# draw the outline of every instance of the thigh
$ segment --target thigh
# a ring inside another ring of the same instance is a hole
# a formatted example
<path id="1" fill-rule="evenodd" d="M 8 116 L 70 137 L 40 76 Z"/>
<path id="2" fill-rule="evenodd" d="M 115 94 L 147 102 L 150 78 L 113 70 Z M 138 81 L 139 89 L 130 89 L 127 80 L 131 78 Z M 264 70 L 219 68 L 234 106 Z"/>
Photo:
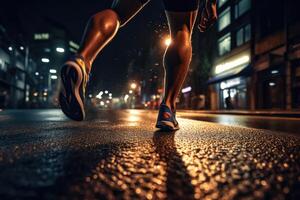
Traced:
<path id="1" fill-rule="evenodd" d="M 168 22 L 171 36 L 174 38 L 178 32 L 183 30 L 187 28 L 187 30 L 191 36 L 195 23 L 197 17 L 198 11 L 199 10 L 194 10 L 192 11 L 166 11 L 166 15 Z"/>
<path id="2" fill-rule="evenodd" d="M 123 25 L 125 24 L 139 12 L 150 0 L 114 0 L 111 7 L 118 15 L 120 19 L 121 25 Z"/>
<path id="3" fill-rule="evenodd" d="M 189 12 L 197 10 L 199 6 L 200 0 L 163 0 L 164 6 L 166 11 L 177 12 Z"/>

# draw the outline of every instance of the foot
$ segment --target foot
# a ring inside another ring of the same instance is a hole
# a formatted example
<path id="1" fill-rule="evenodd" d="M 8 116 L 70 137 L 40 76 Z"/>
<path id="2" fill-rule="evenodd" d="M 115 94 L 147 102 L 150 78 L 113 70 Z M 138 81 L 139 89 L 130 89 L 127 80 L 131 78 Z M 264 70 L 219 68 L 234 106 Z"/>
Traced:
<path id="1" fill-rule="evenodd" d="M 200 23 L 198 27 L 200 30 L 200 32 L 204 32 L 208 30 L 217 20 L 217 9 L 216 0 L 205 0 L 205 4 L 203 10 L 202 8 Z"/>
<path id="2" fill-rule="evenodd" d="M 156 128 L 158 128 L 164 131 L 174 131 L 179 129 L 179 125 L 176 119 L 176 112 L 173 112 L 169 107 L 164 104 L 161 104 L 156 125 Z"/>
<path id="3" fill-rule="evenodd" d="M 86 66 L 84 60 L 80 56 L 76 56 L 69 60 L 62 66 L 61 71 L 61 75 L 62 85 L 59 97 L 59 102 L 62 110 L 64 114 L 72 120 L 81 121 L 85 119 L 84 101 L 85 97 L 85 91 L 88 79 L 88 75 L 86 71 Z"/>

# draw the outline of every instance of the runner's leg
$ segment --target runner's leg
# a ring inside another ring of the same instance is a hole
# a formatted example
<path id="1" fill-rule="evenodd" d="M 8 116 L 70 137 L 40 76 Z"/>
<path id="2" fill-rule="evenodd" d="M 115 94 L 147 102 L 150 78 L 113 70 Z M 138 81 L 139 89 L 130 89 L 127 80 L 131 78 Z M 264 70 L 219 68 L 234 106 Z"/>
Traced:
<path id="1" fill-rule="evenodd" d="M 191 60 L 192 56 L 192 51 L 191 38 L 193 29 L 197 15 L 198 10 L 192 10 L 194 11 L 182 12 L 166 11 L 166 15 L 168 20 L 171 38 L 172 42 L 166 51 L 164 57 L 165 79 L 165 84 L 164 103 L 170 108 L 174 111 L 176 108 L 176 99 L 178 95 L 185 80 Z"/>
<path id="2" fill-rule="evenodd" d="M 147 4 L 148 0 L 114 0 L 111 9 L 104 10 L 93 15 L 89 21 L 87 25 L 81 45 L 78 54 L 85 60 L 86 64 L 86 71 L 90 72 L 92 64 L 98 54 L 113 38 L 116 34 L 120 27 L 125 24 L 141 10 L 143 6 Z"/>
<path id="3" fill-rule="evenodd" d="M 92 16 L 86 28 L 82 43 L 80 48 L 78 54 L 70 58 L 61 68 L 61 77 L 62 83 L 59 96 L 59 103 L 64 114 L 71 119 L 78 121 L 84 120 L 86 115 L 85 112 L 84 102 L 85 102 L 86 87 L 88 79 L 88 75 L 91 70 L 92 63 L 98 54 L 112 39 L 116 34 L 119 28 L 131 19 L 149 0 L 115 0 L 111 9 L 104 10 Z"/>

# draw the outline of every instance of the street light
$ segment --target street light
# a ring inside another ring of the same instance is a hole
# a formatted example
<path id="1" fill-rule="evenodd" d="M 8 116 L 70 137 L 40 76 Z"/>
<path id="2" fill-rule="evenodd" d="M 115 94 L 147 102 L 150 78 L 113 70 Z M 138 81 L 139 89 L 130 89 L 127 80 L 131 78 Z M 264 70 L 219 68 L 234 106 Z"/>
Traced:
<path id="1" fill-rule="evenodd" d="M 44 63 L 49 63 L 51 61 L 47 58 L 43 58 L 40 60 Z"/>
<path id="2" fill-rule="evenodd" d="M 133 94 L 133 91 L 131 90 L 129 90 L 129 94 Z"/>
<path id="3" fill-rule="evenodd" d="M 277 85 L 273 82 L 270 82 L 269 85 L 271 87 L 273 87 Z"/>
<path id="4" fill-rule="evenodd" d="M 133 83 L 130 85 L 131 89 L 135 90 L 137 88 L 137 84 L 135 83 Z"/>
<path id="5" fill-rule="evenodd" d="M 183 88 L 182 91 L 183 94 L 187 93 L 192 91 L 192 87 L 188 86 L 190 87 Z"/>
<path id="6" fill-rule="evenodd" d="M 166 46 L 169 46 L 172 42 L 171 38 L 169 37 L 167 37 L 164 42 Z"/>
<path id="7" fill-rule="evenodd" d="M 53 75 L 52 74 L 51 79 L 54 80 L 58 79 L 58 76 L 57 75 Z"/>
<path id="8" fill-rule="evenodd" d="M 48 71 L 52 74 L 56 74 L 57 72 L 57 70 L 55 69 L 51 69 Z"/>
<path id="9" fill-rule="evenodd" d="M 60 53 L 64 53 L 65 51 L 65 49 L 61 47 L 58 47 L 57 46 L 56 51 Z"/>
<path id="10" fill-rule="evenodd" d="M 129 95 L 127 93 L 124 97 L 125 104 L 126 102 L 127 104 L 128 98 L 129 100 Z"/>
<path id="11" fill-rule="evenodd" d="M 100 91 L 98 95 L 97 94 L 96 98 L 101 99 L 102 99 L 103 91 Z"/>

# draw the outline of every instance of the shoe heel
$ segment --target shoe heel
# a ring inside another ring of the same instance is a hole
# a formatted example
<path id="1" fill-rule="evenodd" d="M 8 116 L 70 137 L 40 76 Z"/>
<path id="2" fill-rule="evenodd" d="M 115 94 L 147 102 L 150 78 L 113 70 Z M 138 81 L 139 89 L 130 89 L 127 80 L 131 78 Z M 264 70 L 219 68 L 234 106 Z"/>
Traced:
<path id="1" fill-rule="evenodd" d="M 79 91 L 83 80 L 82 72 L 80 68 L 76 63 L 72 62 L 68 62 L 62 67 L 61 72 L 61 78 L 63 87 L 65 91 L 65 97 L 62 92 L 61 92 L 59 100 L 63 112 L 70 118 L 77 121 L 81 121 L 84 120 L 85 116 L 84 105 Z"/>

